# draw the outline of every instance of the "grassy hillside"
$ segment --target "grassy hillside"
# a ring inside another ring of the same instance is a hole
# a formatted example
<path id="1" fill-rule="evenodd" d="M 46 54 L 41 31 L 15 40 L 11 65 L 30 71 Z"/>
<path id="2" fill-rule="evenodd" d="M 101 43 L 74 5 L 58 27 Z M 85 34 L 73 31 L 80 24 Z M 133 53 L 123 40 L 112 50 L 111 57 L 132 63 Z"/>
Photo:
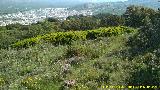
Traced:
<path id="1" fill-rule="evenodd" d="M 63 45 L 54 46 L 53 44 L 47 43 L 40 43 L 30 47 L 26 49 L 21 49 L 17 50 L 11 49 L 7 50 L 3 49 L 0 50 L 0 57 L 1 63 L 0 68 L 1 72 L 0 77 L 0 85 L 1 89 L 8 90 L 6 89 L 15 90 L 47 90 L 95 90 L 101 88 L 105 85 L 122 85 L 126 86 L 131 85 L 157 85 L 159 82 L 159 76 L 160 76 L 156 70 L 151 72 L 147 70 L 149 66 L 146 61 L 152 58 L 156 58 L 152 60 L 156 62 L 157 57 L 154 56 L 154 53 L 148 53 L 137 56 L 130 58 L 131 54 L 130 50 L 132 47 L 128 45 L 129 39 L 137 34 L 137 32 L 133 32 L 129 34 L 127 33 L 120 35 L 116 36 L 104 37 L 97 37 L 96 39 L 86 40 L 80 40 L 72 41 L 68 46 L 67 44 Z M 139 73 L 143 71 L 143 76 Z M 155 66 L 157 65 L 152 65 Z M 152 78 L 147 78 L 150 77 Z"/>
<path id="2" fill-rule="evenodd" d="M 47 90 L 97 90 L 97 89 L 107 85 L 122 85 L 126 86 L 131 85 L 159 85 L 159 80 L 160 74 L 158 69 L 159 67 L 159 57 L 157 57 L 158 52 L 150 52 L 137 55 L 132 54 L 136 51 L 130 51 L 134 48 L 129 45 L 130 39 L 138 34 L 137 30 L 131 33 L 126 33 L 116 36 L 115 35 L 108 37 L 102 37 L 100 36 L 93 39 L 88 39 L 84 40 L 80 39 L 78 40 L 74 40 L 69 44 L 60 45 L 56 46 L 51 43 L 44 42 L 30 46 L 26 49 L 22 48 L 18 50 L 16 49 L 0 49 L 0 63 L 1 61 L 0 68 L 0 88 L 4 90 Z M 119 28 L 118 26 L 114 29 Z"/>
<path id="3" fill-rule="evenodd" d="M 96 90 L 103 87 L 112 85 L 117 86 L 125 86 L 123 88 L 129 88 L 126 86 L 144 86 L 143 88 L 147 86 L 154 86 L 149 88 L 149 90 L 159 90 L 160 82 L 160 39 L 160 9 L 156 11 L 152 9 L 141 7 L 131 6 L 127 8 L 127 9 L 124 15 L 120 16 L 108 14 L 100 14 L 96 16 L 76 16 L 68 17 L 66 21 L 61 22 L 55 19 L 50 18 L 46 21 L 26 26 L 17 24 L 9 25 L 4 27 L 0 27 L 0 90 Z M 140 87 L 138 89 L 132 87 L 133 90 L 141 90 Z M 120 87 L 109 87 L 114 89 Z"/>
<path id="4" fill-rule="evenodd" d="M 0 75 L 0 84 L 2 89 L 8 89 L 15 90 L 19 89 L 44 90 L 55 90 L 66 88 L 66 90 L 69 85 L 70 89 L 87 90 L 93 90 L 104 85 L 112 84 L 117 85 L 125 85 L 129 84 L 129 81 L 131 77 L 131 73 L 135 72 L 137 67 L 141 67 L 140 63 L 135 61 L 131 61 L 124 57 L 122 57 L 123 51 L 128 49 L 129 47 L 126 46 L 126 43 L 129 38 L 135 34 L 133 33 L 131 34 L 125 34 L 117 36 L 105 37 L 97 37 L 97 39 L 91 40 L 81 41 L 83 40 L 74 41 L 69 45 L 64 45 L 54 46 L 50 44 L 39 44 L 35 46 L 30 47 L 26 49 L 14 50 L 13 49 L 9 50 L 3 50 L 5 49 L 0 50 L 0 58 L 1 62 L 0 69 L 2 71 Z M 72 79 L 73 84 L 68 84 Z"/>

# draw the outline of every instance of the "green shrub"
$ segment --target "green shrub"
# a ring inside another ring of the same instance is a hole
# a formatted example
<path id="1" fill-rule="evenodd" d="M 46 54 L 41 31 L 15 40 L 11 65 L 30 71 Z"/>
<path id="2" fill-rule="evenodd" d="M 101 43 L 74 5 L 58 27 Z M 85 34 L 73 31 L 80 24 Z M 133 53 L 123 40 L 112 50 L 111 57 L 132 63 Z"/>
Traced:
<path id="1" fill-rule="evenodd" d="M 100 25 L 100 20 L 96 18 L 95 18 L 92 16 L 83 16 L 79 15 L 81 16 L 71 16 L 69 17 L 61 23 L 61 28 L 65 30 L 84 30 L 95 29 L 99 27 Z"/>
<path id="2" fill-rule="evenodd" d="M 15 47 L 26 47 L 36 44 L 40 43 L 40 41 L 50 42 L 56 45 L 63 44 L 71 44 L 72 41 L 80 40 L 93 39 L 100 37 L 108 37 L 114 35 L 119 35 L 125 33 L 130 33 L 134 31 L 134 29 L 132 28 L 121 26 L 116 27 L 102 28 L 101 28 L 93 30 L 81 31 L 77 31 L 61 32 L 53 33 L 40 36 L 34 37 L 36 38 L 31 38 L 20 41 L 10 46 Z"/>
<path id="3" fill-rule="evenodd" d="M 0 48 L 6 48 L 10 45 L 18 41 L 14 36 L 8 35 L 10 34 L 12 34 L 5 31 L 1 31 L 0 34 Z"/>

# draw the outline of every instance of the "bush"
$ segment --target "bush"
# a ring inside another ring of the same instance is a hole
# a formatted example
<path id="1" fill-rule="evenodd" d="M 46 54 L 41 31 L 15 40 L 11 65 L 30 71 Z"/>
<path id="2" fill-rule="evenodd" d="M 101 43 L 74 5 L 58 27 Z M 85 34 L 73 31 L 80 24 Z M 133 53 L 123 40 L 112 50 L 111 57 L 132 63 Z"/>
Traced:
<path id="1" fill-rule="evenodd" d="M 125 20 L 125 25 L 128 26 L 135 27 L 139 27 L 144 26 L 144 24 L 143 20 L 144 20 L 146 16 L 150 18 L 151 20 L 152 18 L 152 23 L 155 17 L 156 13 L 156 11 L 155 10 L 150 8 L 146 8 L 142 6 L 136 6 L 132 5 L 132 6 L 127 7 L 127 9 L 123 16 L 124 16 Z"/>
<path id="2" fill-rule="evenodd" d="M 124 25 L 125 20 L 124 17 L 116 15 L 108 14 L 99 14 L 94 17 L 97 17 L 99 20 L 100 18 L 100 26 L 104 27 L 115 26 Z"/>
<path id="3" fill-rule="evenodd" d="M 6 26 L 7 30 L 15 30 L 20 29 L 22 25 L 17 23 L 15 24 L 11 24 Z"/>
<path id="4" fill-rule="evenodd" d="M 86 30 L 98 28 L 100 24 L 100 20 L 95 18 L 91 16 L 71 16 L 73 17 L 68 17 L 67 20 L 63 21 L 61 25 L 62 28 L 66 30 Z"/>
<path id="5" fill-rule="evenodd" d="M 31 38 L 23 40 L 11 45 L 13 47 L 26 47 L 42 42 L 40 41 L 50 42 L 56 45 L 63 44 L 71 44 L 72 41 L 81 40 L 91 39 L 99 37 L 106 37 L 114 35 L 119 35 L 125 33 L 130 33 L 134 31 L 134 29 L 132 28 L 121 26 L 117 27 L 113 27 L 105 28 L 101 28 L 93 30 L 82 31 L 78 31 L 62 32 L 53 33 L 40 36 L 34 37 L 36 38 Z"/>
<path id="6" fill-rule="evenodd" d="M 1 31 L 0 34 L 0 48 L 6 48 L 10 45 L 18 41 L 14 36 L 10 36 L 8 32 L 4 31 Z M 14 32 L 14 31 L 13 30 L 13 32 Z M 11 33 L 10 32 L 10 34 L 11 34 Z"/>

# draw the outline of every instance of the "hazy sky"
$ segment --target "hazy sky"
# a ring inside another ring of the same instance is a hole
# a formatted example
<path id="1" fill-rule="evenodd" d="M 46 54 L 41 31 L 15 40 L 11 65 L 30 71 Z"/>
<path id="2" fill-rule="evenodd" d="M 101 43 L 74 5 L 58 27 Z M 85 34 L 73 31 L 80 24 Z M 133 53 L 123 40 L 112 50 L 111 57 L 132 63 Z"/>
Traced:
<path id="1" fill-rule="evenodd" d="M 112 2 L 115 2 L 115 1 L 127 1 L 127 0 L 8 0 L 8 1 L 52 1 L 52 2 L 59 1 L 61 2 L 61 1 L 70 1 L 71 2 L 71 1 L 82 1 L 82 2 L 111 2 L 112 1 Z M 5 1 L 5 0 L 2 0 L 2 1 Z M 0 0 L 1 1 L 1 0 Z M 7 0 L 6 1 L 7 1 Z"/>
<path id="2" fill-rule="evenodd" d="M 92 2 L 110 2 L 113 1 L 111 2 L 120 1 L 128 1 L 126 0 L 89 0 Z M 83 1 L 85 0 L 80 0 Z"/>

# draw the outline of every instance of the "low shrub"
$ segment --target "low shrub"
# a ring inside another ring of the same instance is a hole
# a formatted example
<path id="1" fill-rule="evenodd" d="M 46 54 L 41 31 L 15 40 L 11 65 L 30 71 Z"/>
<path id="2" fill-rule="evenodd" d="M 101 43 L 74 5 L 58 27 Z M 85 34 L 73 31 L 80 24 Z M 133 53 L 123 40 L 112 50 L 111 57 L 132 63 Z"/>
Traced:
<path id="1" fill-rule="evenodd" d="M 118 35 L 125 33 L 130 33 L 134 31 L 134 29 L 132 28 L 121 26 L 119 26 L 117 27 L 101 28 L 93 30 L 81 31 L 77 31 L 61 32 L 54 33 L 38 36 L 36 37 L 23 40 L 11 45 L 13 47 L 23 47 L 25 48 L 29 46 L 33 46 L 32 45 L 40 43 L 41 41 L 50 42 L 56 45 L 63 44 L 71 44 L 72 41 L 80 40 L 95 39 L 99 37 L 107 37 L 115 35 L 115 36 Z"/>

